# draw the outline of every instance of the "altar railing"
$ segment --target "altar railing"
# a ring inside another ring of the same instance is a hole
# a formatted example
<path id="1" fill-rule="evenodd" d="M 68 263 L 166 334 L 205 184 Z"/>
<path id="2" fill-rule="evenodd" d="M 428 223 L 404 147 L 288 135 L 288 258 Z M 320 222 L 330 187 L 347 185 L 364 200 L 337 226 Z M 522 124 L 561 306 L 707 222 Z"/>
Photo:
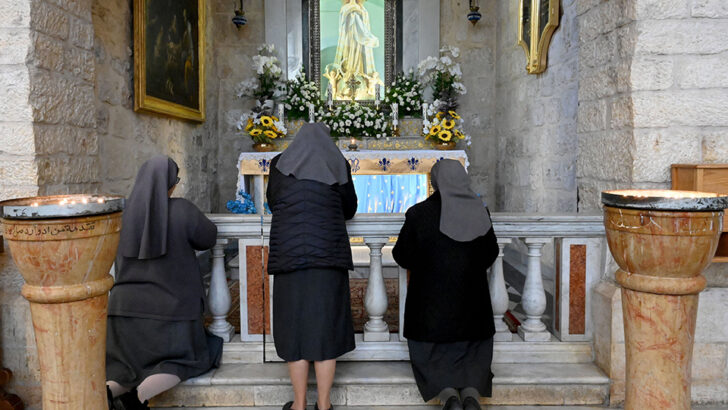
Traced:
<path id="1" fill-rule="evenodd" d="M 602 215 L 542 215 L 493 213 L 493 222 L 500 250 L 498 258 L 488 273 L 490 292 L 497 332 L 495 340 L 501 342 L 521 340 L 528 341 L 587 341 L 592 339 L 591 294 L 603 271 L 606 255 Z M 240 256 L 241 341 L 261 341 L 271 328 L 270 297 L 273 288 L 264 274 L 266 253 L 270 229 L 270 216 L 215 214 L 209 216 L 218 227 L 218 241 L 213 250 L 212 272 L 209 293 L 209 307 L 214 319 L 208 330 L 230 341 L 234 333 L 233 328 L 226 319 L 232 305 L 224 261 L 224 248 L 231 241 L 238 241 Z M 403 343 L 401 324 L 399 335 L 390 334 L 389 325 L 382 319 L 387 307 L 387 297 L 383 274 L 382 250 L 397 235 L 404 221 L 404 214 L 362 214 L 347 223 L 348 234 L 354 238 L 364 238 L 354 241 L 355 246 L 367 246 L 369 253 L 368 281 L 364 304 L 368 317 L 361 340 L 365 346 L 367 342 L 388 343 Z M 503 268 L 503 252 L 506 245 L 521 248 L 526 252 L 525 283 L 519 291 L 521 295 L 520 310 L 526 313 L 518 329 L 518 337 L 511 333 L 503 318 L 509 308 L 509 299 Z M 543 260 L 553 267 L 553 310 L 550 315 L 545 315 L 547 305 L 542 272 Z M 406 292 L 407 272 L 399 268 L 399 309 L 401 323 Z M 264 308 L 260 313 L 248 310 L 248 297 L 257 293 Z M 553 250 L 553 257 L 543 257 L 544 245 Z M 256 283 L 248 283 L 249 278 L 261 278 Z M 256 321 L 260 322 L 256 332 L 251 327 Z M 254 269 L 258 272 L 251 275 L 250 269 Z"/>

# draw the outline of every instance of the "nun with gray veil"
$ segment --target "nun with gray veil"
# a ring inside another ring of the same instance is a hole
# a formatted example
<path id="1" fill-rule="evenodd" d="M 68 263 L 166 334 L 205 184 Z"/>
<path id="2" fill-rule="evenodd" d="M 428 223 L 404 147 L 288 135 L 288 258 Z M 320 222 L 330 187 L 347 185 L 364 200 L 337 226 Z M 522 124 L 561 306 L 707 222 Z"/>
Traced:
<path id="1" fill-rule="evenodd" d="M 106 363 L 107 391 L 109 409 L 122 410 L 148 410 L 148 400 L 187 379 L 203 374 L 219 364 L 222 352 L 222 339 L 207 332 L 203 324 L 204 291 L 202 278 L 195 251 L 211 248 L 216 243 L 217 227 L 191 202 L 182 198 L 170 198 L 179 181 L 177 164 L 170 157 L 159 155 L 145 162 L 139 171 L 122 217 L 122 226 L 117 258 L 115 283 L 110 293 L 108 313 Z"/>
<path id="2" fill-rule="evenodd" d="M 443 159 L 433 166 L 431 173 L 432 185 L 435 191 L 428 199 L 411 207 L 406 213 L 406 218 L 393 251 L 395 261 L 410 272 L 404 315 L 404 335 L 407 339 L 412 369 L 420 392 L 426 402 L 438 396 L 444 410 L 479 410 L 480 397 L 491 397 L 492 381 L 491 364 L 495 329 L 486 272 L 498 256 L 498 246 L 488 211 L 481 199 L 470 189 L 470 179 L 459 161 Z"/>
<path id="3" fill-rule="evenodd" d="M 266 197 L 272 213 L 268 273 L 274 276 L 273 293 L 273 333 L 277 355 L 287 362 L 295 399 L 282 406 L 284 410 L 306 410 L 306 394 L 310 361 L 314 363 L 318 396 L 314 408 L 318 410 L 333 409 L 330 398 L 337 358 L 355 348 L 351 308 L 348 270 L 353 269 L 351 249 L 345 221 L 352 218 L 356 212 L 357 202 L 349 164 L 331 138 L 328 128 L 324 124 L 310 123 L 304 125 L 286 150 L 272 159 Z"/>

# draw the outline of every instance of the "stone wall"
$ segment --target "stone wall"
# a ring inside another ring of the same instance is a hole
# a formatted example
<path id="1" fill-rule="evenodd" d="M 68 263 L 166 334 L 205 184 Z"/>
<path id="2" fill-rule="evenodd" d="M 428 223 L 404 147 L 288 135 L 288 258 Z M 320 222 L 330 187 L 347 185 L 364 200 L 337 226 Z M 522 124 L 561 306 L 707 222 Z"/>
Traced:
<path id="1" fill-rule="evenodd" d="M 203 124 L 158 115 L 133 112 L 133 42 L 131 1 L 126 0 L 94 0 L 93 5 L 94 53 L 88 64 L 95 70 L 95 97 L 91 98 L 90 114 L 95 121 L 99 143 L 99 171 L 104 192 L 128 195 L 131 191 L 136 173 L 143 162 L 157 154 L 170 155 L 180 166 L 180 185 L 175 192 L 175 196 L 186 197 L 205 211 L 218 211 L 217 160 L 218 148 L 217 123 L 217 92 L 219 83 L 214 60 L 216 38 L 214 17 L 210 12 L 214 6 L 208 5 L 207 19 L 206 68 L 206 92 L 207 120 Z"/>
<path id="2" fill-rule="evenodd" d="M 29 2 L 17 2 L 13 0 L 1 0 L 0 5 L 3 11 L 0 15 L 0 89 L 5 90 L 3 97 L 0 101 L 0 133 L 4 141 L 0 146 L 0 199 L 33 195 L 38 193 L 37 167 L 35 163 L 35 139 L 33 131 L 33 112 L 28 103 L 30 92 L 30 75 L 26 63 L 31 47 L 30 6 Z"/>
<path id="3" fill-rule="evenodd" d="M 219 80 L 219 90 L 215 97 L 218 102 L 219 110 L 216 122 L 218 141 L 218 172 L 216 183 L 219 188 L 218 210 L 226 212 L 224 204 L 229 200 L 235 199 L 238 172 L 237 161 L 240 152 L 252 150 L 252 141 L 250 137 L 241 133 L 234 128 L 234 123 L 246 109 L 252 108 L 251 102 L 238 99 L 235 91 L 238 83 L 254 75 L 252 68 L 252 57 L 258 53 L 257 48 L 265 42 L 264 0 L 245 1 L 247 24 L 238 30 L 230 20 L 234 14 L 231 1 L 216 0 L 212 2 L 212 31 L 216 42 L 212 57 L 214 61 L 212 69 Z"/>
<path id="4" fill-rule="evenodd" d="M 580 50 L 578 131 L 579 135 L 578 181 L 581 209 L 599 209 L 599 191 L 609 188 L 626 187 L 670 187 L 670 163 L 728 162 L 728 114 L 724 108 L 728 102 L 728 9 L 724 2 L 705 0 L 656 2 L 652 0 L 627 0 L 604 2 L 590 1 L 579 2 Z"/>
<path id="5" fill-rule="evenodd" d="M 517 44 L 518 16 L 518 1 L 498 1 L 496 17 L 498 21 L 496 61 L 495 72 L 486 73 L 491 77 L 495 76 L 494 130 L 497 137 L 497 143 L 488 148 L 497 151 L 497 171 L 495 175 L 497 204 L 496 210 L 511 212 L 573 212 L 577 211 L 576 170 L 576 128 L 578 52 L 578 28 L 576 22 L 576 2 L 572 0 L 561 1 L 562 14 L 560 25 L 553 35 L 548 53 L 548 67 L 544 73 L 536 75 L 528 74 L 525 68 L 527 62 L 523 48 Z"/>
<path id="6" fill-rule="evenodd" d="M 494 108 L 496 104 L 495 85 L 495 33 L 497 21 L 493 17 L 496 12 L 497 6 L 495 1 L 481 1 L 480 5 L 483 18 L 474 26 L 466 20 L 469 9 L 469 2 L 462 0 L 453 1 L 443 0 L 440 4 L 440 46 L 455 46 L 461 49 L 460 61 L 463 74 L 463 82 L 467 89 L 467 94 L 461 97 L 459 111 L 465 121 L 465 129 L 472 137 L 472 145 L 466 149 L 470 164 L 469 172 L 474 190 L 484 196 L 492 210 L 496 202 L 496 180 L 497 144 L 494 120 Z"/>

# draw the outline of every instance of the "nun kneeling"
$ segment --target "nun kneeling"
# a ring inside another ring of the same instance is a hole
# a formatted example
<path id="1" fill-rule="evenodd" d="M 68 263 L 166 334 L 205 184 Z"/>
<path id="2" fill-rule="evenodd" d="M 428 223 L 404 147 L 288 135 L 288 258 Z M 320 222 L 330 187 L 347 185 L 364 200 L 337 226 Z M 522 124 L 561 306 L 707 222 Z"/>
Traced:
<path id="1" fill-rule="evenodd" d="M 110 410 L 148 410 L 147 400 L 189 378 L 203 374 L 219 364 L 222 353 L 222 339 L 207 332 L 203 324 L 204 292 L 202 278 L 195 251 L 208 249 L 216 243 L 217 227 L 193 204 L 184 198 L 170 198 L 179 180 L 177 163 L 165 156 L 156 156 L 142 165 L 122 217 L 122 227 L 117 259 L 117 276 L 109 298 L 106 360 L 107 390 Z"/>
<path id="2" fill-rule="evenodd" d="M 350 244 L 345 222 L 354 216 L 357 206 L 357 199 L 348 163 L 332 140 L 327 128 L 321 124 L 304 124 L 287 150 L 272 159 L 267 194 L 268 203 L 273 214 L 271 228 L 268 273 L 274 275 L 273 296 L 273 333 L 277 354 L 288 363 L 290 376 L 294 392 L 294 401 L 287 403 L 282 409 L 305 410 L 309 362 L 314 362 L 317 383 L 318 399 L 314 409 L 326 410 L 333 408 L 330 399 L 337 357 L 355 348 L 351 309 L 348 271 L 353 268 Z"/>
<path id="3" fill-rule="evenodd" d="M 436 192 L 426 200 L 410 208 L 393 252 L 396 263 L 410 271 L 405 310 L 404 335 L 407 339 L 414 376 L 423 399 L 428 401 L 438 396 L 445 410 L 480 410 L 479 396 L 491 396 L 492 380 L 491 365 L 495 330 L 486 272 L 498 256 L 498 248 L 488 211 L 481 200 L 470 188 L 470 180 L 462 165 L 454 160 L 444 159 L 437 163 L 431 170 L 432 184 Z"/>

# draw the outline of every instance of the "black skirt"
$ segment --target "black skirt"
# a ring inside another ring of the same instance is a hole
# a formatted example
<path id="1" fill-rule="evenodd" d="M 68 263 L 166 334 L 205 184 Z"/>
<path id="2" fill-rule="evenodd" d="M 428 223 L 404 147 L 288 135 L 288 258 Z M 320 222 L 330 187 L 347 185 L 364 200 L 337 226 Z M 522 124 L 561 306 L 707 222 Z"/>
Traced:
<path id="1" fill-rule="evenodd" d="M 109 316 L 107 327 L 106 371 L 108 380 L 114 381 L 125 387 L 132 388 L 137 386 L 146 378 L 154 374 L 164 373 L 178 376 L 182 381 L 201 375 L 219 365 L 222 354 L 223 339 L 208 332 L 204 327 L 202 319 L 186 321 L 171 321 L 119 316 Z"/>
<path id="2" fill-rule="evenodd" d="M 493 375 L 491 371 L 493 348 L 493 338 L 480 341 L 467 341 L 444 343 L 439 343 L 416 341 L 409 339 L 408 343 L 411 363 L 417 386 L 424 400 L 429 401 L 438 395 L 443 389 L 448 388 L 462 389 L 468 387 L 476 388 L 482 397 L 490 397 L 492 393 L 492 381 Z"/>
<path id="3" fill-rule="evenodd" d="M 354 333 L 351 310 L 349 280 L 347 270 L 314 268 L 274 275 L 273 312 L 273 335 L 278 356 L 288 362 L 301 360 L 320 361 L 333 359 L 355 349 Z"/>

